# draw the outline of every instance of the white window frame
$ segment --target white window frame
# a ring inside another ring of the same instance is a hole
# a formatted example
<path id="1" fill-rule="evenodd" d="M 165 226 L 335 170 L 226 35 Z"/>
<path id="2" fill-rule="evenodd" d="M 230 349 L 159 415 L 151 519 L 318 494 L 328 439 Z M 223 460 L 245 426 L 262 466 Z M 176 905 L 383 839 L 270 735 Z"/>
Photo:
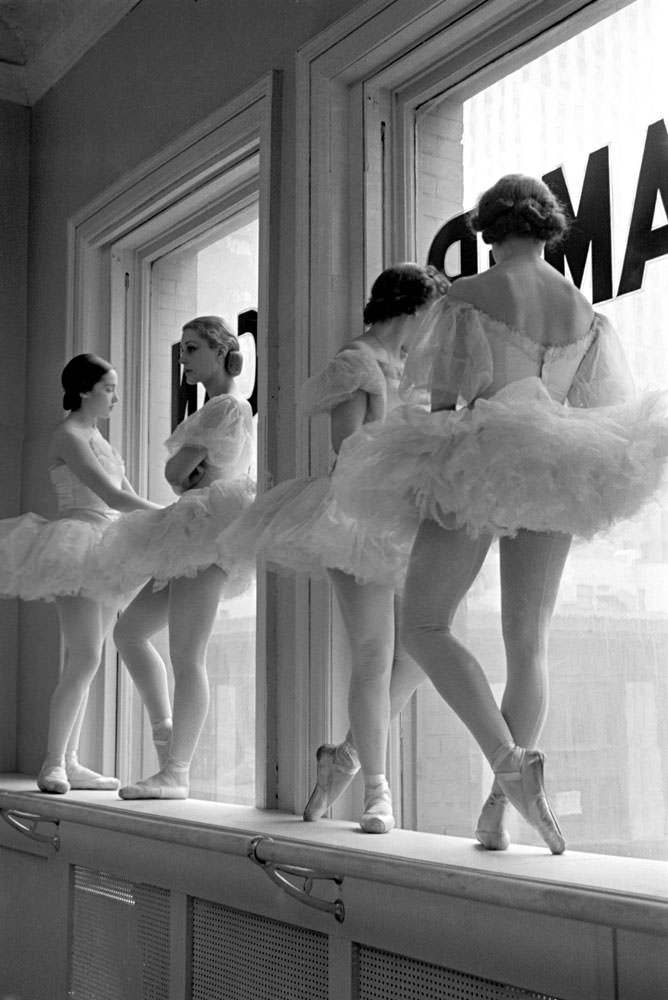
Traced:
<path id="1" fill-rule="evenodd" d="M 271 424 L 268 420 L 269 378 L 267 362 L 270 329 L 276 329 L 276 285 L 270 280 L 271 262 L 276 254 L 278 235 L 271 223 L 277 201 L 278 167 L 276 163 L 280 85 L 278 74 L 268 75 L 128 174 L 68 221 L 67 357 L 85 350 L 111 357 L 120 351 L 125 358 L 125 370 L 120 373 L 123 392 L 122 414 L 111 424 L 111 439 L 125 457 L 130 479 L 141 491 L 144 441 L 140 396 L 147 374 L 142 337 L 132 337 L 132 331 L 146 329 L 149 308 L 146 277 L 158 245 L 163 252 L 185 226 L 189 233 L 215 223 L 253 196 L 259 199 L 258 364 L 258 468 L 265 477 L 270 477 L 269 456 L 272 452 Z M 274 803 L 277 750 L 266 734 L 274 731 L 265 693 L 272 688 L 273 659 L 267 655 L 267 602 L 262 579 L 258 579 L 256 679 L 256 800 L 259 807 Z M 116 710 L 120 694 L 117 678 L 117 657 L 112 644 L 107 644 L 105 661 L 91 699 L 97 711 L 88 714 L 102 719 L 102 764 L 115 773 L 120 738 L 129 739 L 127 727 L 117 733 Z M 125 289 L 126 269 L 134 278 Z M 154 219 L 161 216 L 156 234 Z"/>
<path id="2" fill-rule="evenodd" d="M 297 54 L 297 231 L 304 235 L 297 248 L 297 383 L 321 369 L 345 339 L 361 331 L 362 306 L 372 277 L 394 261 L 414 258 L 412 217 L 414 171 L 408 142 L 414 109 L 426 99 L 509 57 L 519 46 L 551 47 L 568 36 L 613 13 L 626 3 L 609 0 L 369 0 L 303 47 Z M 314 666 L 300 673 L 301 690 L 297 698 L 311 723 L 304 751 L 306 760 L 321 739 L 339 739 L 345 730 L 341 664 L 346 662 L 346 646 L 329 591 L 321 585 L 304 584 L 296 620 L 298 660 Z M 324 421 L 300 428 L 298 460 L 301 471 L 324 475 L 329 455 L 328 429 Z M 400 753 L 396 726 L 391 739 L 389 777 L 397 783 Z M 308 793 L 309 771 L 297 762 L 295 787 Z M 416 806 L 410 794 L 403 804 L 403 823 L 409 825 Z M 381 143 L 379 122 L 387 123 Z M 410 721 L 403 738 L 411 741 Z"/>

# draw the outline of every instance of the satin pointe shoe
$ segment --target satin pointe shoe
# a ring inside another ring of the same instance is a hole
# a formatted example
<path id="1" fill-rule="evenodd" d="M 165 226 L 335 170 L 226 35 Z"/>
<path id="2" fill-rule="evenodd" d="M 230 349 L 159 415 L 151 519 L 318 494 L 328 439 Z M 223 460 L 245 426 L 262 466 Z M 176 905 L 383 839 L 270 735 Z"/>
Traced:
<path id="1" fill-rule="evenodd" d="M 119 797 L 125 800 L 150 799 L 165 799 L 180 800 L 189 798 L 189 771 L 188 767 L 175 768 L 169 762 L 167 766 L 148 778 L 139 780 L 133 784 L 121 787 L 119 791 Z"/>
<path id="2" fill-rule="evenodd" d="M 94 790 L 98 791 L 109 790 L 115 791 L 119 788 L 120 782 L 116 777 L 106 776 L 92 770 L 84 766 L 79 762 L 77 754 L 73 752 L 65 755 L 65 769 L 71 790 Z"/>
<path id="3" fill-rule="evenodd" d="M 511 772 L 495 772 L 495 779 L 502 791 L 520 813 L 541 836 L 553 854 L 558 855 L 563 853 L 566 847 L 564 838 L 547 799 L 544 787 L 543 774 L 544 756 L 540 751 L 523 749 L 519 769 Z"/>
<path id="4" fill-rule="evenodd" d="M 330 807 L 343 793 L 349 786 L 359 770 L 360 766 L 356 751 L 345 744 L 333 745 L 326 744 L 319 747 L 316 754 L 317 764 L 317 781 L 304 810 L 303 819 L 308 822 L 319 820 Z"/>
<path id="5" fill-rule="evenodd" d="M 64 766 L 58 765 L 48 765 L 44 764 L 39 773 L 37 779 L 37 785 L 40 791 L 53 794 L 67 794 L 70 790 L 70 786 Z"/>
<path id="6" fill-rule="evenodd" d="M 375 834 L 381 834 L 390 832 L 395 827 L 390 790 L 386 781 L 377 785 L 369 786 L 365 789 L 364 810 L 360 820 L 361 829 L 366 833 Z"/>
<path id="7" fill-rule="evenodd" d="M 476 838 L 482 846 L 488 850 L 502 851 L 507 850 L 510 844 L 510 836 L 503 822 L 509 801 L 505 795 L 497 792 L 493 789 L 482 808 L 475 831 Z"/>

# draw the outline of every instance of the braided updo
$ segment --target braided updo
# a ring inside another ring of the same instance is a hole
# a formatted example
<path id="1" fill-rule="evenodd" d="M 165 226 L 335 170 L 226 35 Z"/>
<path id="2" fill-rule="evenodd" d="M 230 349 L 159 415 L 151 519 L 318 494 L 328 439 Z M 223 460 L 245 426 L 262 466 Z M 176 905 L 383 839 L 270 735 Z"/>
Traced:
<path id="1" fill-rule="evenodd" d="M 194 331 L 206 341 L 210 348 L 218 347 L 226 351 L 224 366 L 228 374 L 233 377 L 241 373 L 243 365 L 243 360 L 238 339 L 228 326 L 224 319 L 219 316 L 212 315 L 197 317 L 185 324 L 182 329 Z"/>
<path id="2" fill-rule="evenodd" d="M 488 244 L 499 243 L 511 235 L 529 236 L 544 241 L 548 246 L 559 242 L 569 226 L 563 207 L 549 188 L 542 180 L 520 174 L 509 174 L 502 177 L 490 188 L 481 195 L 476 206 L 468 217 L 472 230 L 481 232 L 484 242 Z"/>
<path id="3" fill-rule="evenodd" d="M 114 370 L 109 362 L 96 355 L 89 353 L 83 353 L 72 358 L 66 365 L 61 374 L 61 383 L 64 391 L 63 400 L 63 409 L 72 412 L 79 410 L 81 406 L 81 395 L 91 390 L 108 372 Z"/>
<path id="4" fill-rule="evenodd" d="M 381 272 L 372 285 L 370 297 L 364 309 L 363 319 L 366 326 L 400 316 L 413 314 L 430 301 L 444 294 L 447 290 L 449 283 L 443 274 L 431 265 L 422 266 L 409 262 L 395 265 Z"/>

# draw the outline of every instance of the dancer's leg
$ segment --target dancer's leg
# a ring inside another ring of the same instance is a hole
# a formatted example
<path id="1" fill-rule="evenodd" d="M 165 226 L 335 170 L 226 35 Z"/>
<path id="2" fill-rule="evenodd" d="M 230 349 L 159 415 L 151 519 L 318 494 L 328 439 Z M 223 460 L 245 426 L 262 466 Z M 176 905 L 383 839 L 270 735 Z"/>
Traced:
<path id="1" fill-rule="evenodd" d="M 519 746 L 535 746 L 544 724 L 548 703 L 547 649 L 549 630 L 563 572 L 571 542 L 571 536 L 557 533 L 539 533 L 520 531 L 515 538 L 505 538 L 500 540 L 500 558 L 503 636 L 506 650 L 507 678 L 501 710 Z"/>
<path id="2" fill-rule="evenodd" d="M 81 764 L 78 756 L 81 731 L 88 702 L 90 688 L 90 684 L 85 693 L 66 748 L 65 758 L 67 778 L 72 789 L 85 790 L 114 790 L 119 787 L 118 778 L 105 776 Z M 103 642 L 107 639 L 118 611 L 118 607 L 116 603 L 99 605 L 100 625 Z"/>
<path id="3" fill-rule="evenodd" d="M 126 665 L 146 709 L 152 727 L 153 739 L 160 767 L 166 762 L 172 726 L 172 711 L 165 663 L 150 639 L 168 624 L 169 594 L 168 587 L 155 591 L 151 580 L 143 588 L 121 615 L 114 630 L 114 639 L 120 655 Z"/>
<path id="4" fill-rule="evenodd" d="M 167 764 L 156 774 L 121 790 L 122 798 L 186 798 L 189 792 L 189 769 L 208 710 L 209 700 L 209 686 L 206 668 L 206 653 L 210 636 L 214 625 L 225 574 L 219 567 L 213 566 L 201 572 L 194 578 L 179 578 L 171 581 L 169 588 L 169 613 L 170 656 L 175 678 L 173 728 Z"/>
<path id="5" fill-rule="evenodd" d="M 336 744 L 326 744 L 319 748 L 317 754 L 317 781 L 304 812 L 304 820 L 311 821 L 319 819 L 338 799 L 350 785 L 360 766 L 352 729 L 350 727 L 343 742 Z M 398 639 L 399 601 L 395 594 L 394 629 L 394 655 L 390 683 L 390 719 L 394 719 L 403 709 L 418 686 L 426 677 L 421 668 L 405 650 Z"/>
<path id="6" fill-rule="evenodd" d="M 547 649 L 549 629 L 565 564 L 571 544 L 571 537 L 563 534 L 520 531 L 515 538 L 503 538 L 500 542 L 500 559 L 503 637 L 506 650 L 507 680 L 501 707 L 502 713 L 518 745 L 528 747 L 536 746 L 545 721 L 548 705 Z M 510 841 L 504 826 L 504 813 L 508 803 L 496 780 L 478 822 L 476 836 L 489 849 L 505 849 Z"/>
<path id="7" fill-rule="evenodd" d="M 480 567 L 489 543 L 488 539 L 473 540 L 463 531 L 445 531 L 432 522 L 424 522 L 419 530 L 410 563 L 405 596 L 405 626 L 403 632 L 405 645 L 423 667 L 441 695 L 469 728 L 495 772 L 500 789 L 543 837 L 553 853 L 561 853 L 566 845 L 547 801 L 543 786 L 543 759 L 540 753 L 516 746 L 512 733 L 495 702 L 488 682 L 477 660 L 450 632 L 456 609 L 466 591 L 466 582 L 476 564 Z"/>
<path id="8" fill-rule="evenodd" d="M 410 562 L 404 598 L 402 638 L 405 646 L 425 671 L 440 694 L 470 729 L 487 758 L 491 760 L 500 746 L 512 744 L 512 736 L 494 700 L 490 686 L 480 665 L 473 655 L 451 632 L 451 626 L 457 609 L 482 565 L 491 541 L 488 535 L 474 540 L 463 530 L 451 531 L 442 529 L 434 521 L 424 521 L 419 529 Z"/>
<path id="9" fill-rule="evenodd" d="M 61 632 L 65 649 L 65 660 L 60 679 L 51 697 L 47 754 L 38 778 L 38 786 L 44 791 L 63 793 L 70 789 L 65 770 L 64 755 L 80 713 L 85 704 L 90 684 L 99 666 L 105 634 L 103 617 L 99 603 L 82 596 L 60 597 L 56 601 Z"/>
<path id="10" fill-rule="evenodd" d="M 365 808 L 361 826 L 369 832 L 387 832 L 394 824 L 385 773 L 390 710 L 390 683 L 394 651 L 394 592 L 392 588 L 376 584 L 359 584 L 349 575 L 333 569 L 330 576 L 351 648 L 351 676 L 348 701 L 351 730 L 363 772 L 365 784 Z"/>

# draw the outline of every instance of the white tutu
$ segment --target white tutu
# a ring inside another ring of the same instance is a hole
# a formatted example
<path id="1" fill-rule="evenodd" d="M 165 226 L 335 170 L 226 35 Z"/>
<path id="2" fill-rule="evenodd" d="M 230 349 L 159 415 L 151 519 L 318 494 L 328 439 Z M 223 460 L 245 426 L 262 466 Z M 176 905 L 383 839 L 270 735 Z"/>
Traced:
<path id="1" fill-rule="evenodd" d="M 32 512 L 21 516 L 0 521 L 0 597 L 53 601 L 55 597 L 80 595 L 94 597 L 90 582 L 95 578 L 94 556 L 102 538 L 113 522 L 109 517 L 91 515 L 89 519 L 65 517 L 51 521 Z"/>
<path id="2" fill-rule="evenodd" d="M 366 426 L 344 441 L 332 480 L 334 494 L 348 515 L 391 531 L 408 520 L 432 519 L 448 528 L 465 527 L 474 538 L 482 532 L 513 536 L 519 529 L 563 532 L 589 539 L 618 520 L 634 516 L 661 489 L 668 453 L 668 392 L 650 391 L 622 404 L 588 409 L 555 403 L 539 378 L 532 377 L 508 384 L 490 399 L 478 399 L 470 408 L 429 413 L 408 405 L 395 410 L 384 423 Z"/>
<path id="3" fill-rule="evenodd" d="M 270 567 L 282 571 L 305 571 L 317 578 L 323 578 L 330 567 L 349 573 L 360 583 L 392 583 L 396 588 L 402 585 L 416 527 L 412 522 L 406 525 L 398 524 L 393 531 L 376 531 L 372 525 L 359 524 L 341 511 L 331 493 L 329 476 L 287 480 L 262 495 L 221 537 L 220 544 L 233 559 L 253 561 L 261 554 Z"/>
<path id="4" fill-rule="evenodd" d="M 122 594 L 142 586 L 151 578 L 156 589 L 162 589 L 172 578 L 193 577 L 200 571 L 216 564 L 228 573 L 221 596 L 225 598 L 237 596 L 247 590 L 253 581 L 254 566 L 235 564 L 219 543 L 219 537 L 224 527 L 233 522 L 254 499 L 255 483 L 246 475 L 230 481 L 217 480 L 210 486 L 186 492 L 173 504 L 160 510 L 139 510 L 119 516 L 102 540 L 95 555 L 96 569 L 96 593 L 100 596 Z"/>

